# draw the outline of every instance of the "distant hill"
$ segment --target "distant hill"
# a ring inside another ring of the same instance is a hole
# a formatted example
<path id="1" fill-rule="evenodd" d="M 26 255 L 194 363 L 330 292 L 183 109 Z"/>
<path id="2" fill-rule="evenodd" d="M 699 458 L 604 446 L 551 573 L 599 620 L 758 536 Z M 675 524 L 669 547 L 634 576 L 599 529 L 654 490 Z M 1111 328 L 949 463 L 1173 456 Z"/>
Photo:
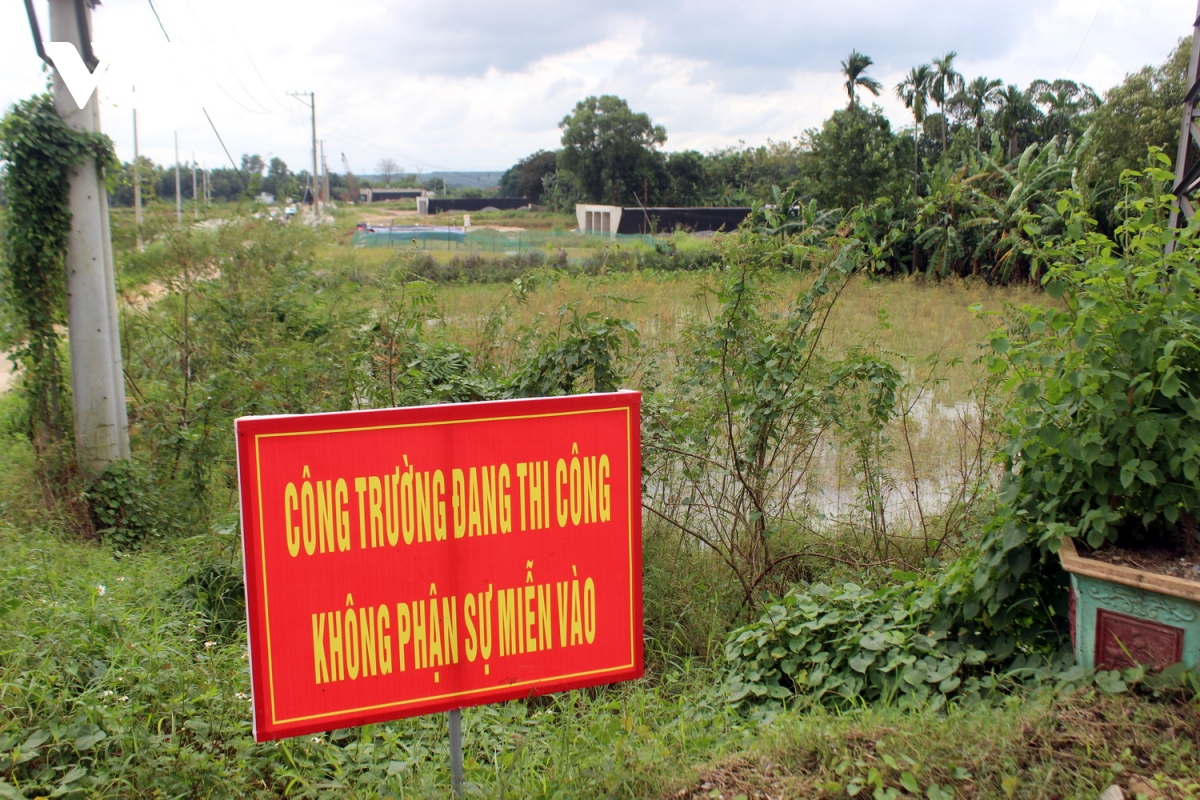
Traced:
<path id="1" fill-rule="evenodd" d="M 486 171 L 444 172 L 437 172 L 419 173 L 415 175 L 417 181 L 422 184 L 434 178 L 444 179 L 448 188 L 474 188 L 485 189 L 498 187 L 503 171 Z M 381 174 L 359 176 L 381 185 L 383 180 Z"/>
<path id="2" fill-rule="evenodd" d="M 444 179 L 449 188 L 478 188 L 482 189 L 498 187 L 504 171 L 475 171 L 471 172 L 434 172 L 417 174 L 418 182 L 424 183 L 433 178 Z"/>

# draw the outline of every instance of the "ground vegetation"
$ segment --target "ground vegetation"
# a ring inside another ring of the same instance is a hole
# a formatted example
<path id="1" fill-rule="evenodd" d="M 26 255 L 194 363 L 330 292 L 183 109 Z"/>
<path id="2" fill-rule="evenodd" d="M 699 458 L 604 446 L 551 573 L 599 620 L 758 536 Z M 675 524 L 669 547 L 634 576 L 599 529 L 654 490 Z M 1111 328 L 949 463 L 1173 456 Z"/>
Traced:
<path id="1" fill-rule="evenodd" d="M 587 186 L 563 173 L 588 169 L 601 199 L 645 196 L 652 179 L 704 198 L 713 175 L 761 195 L 741 230 L 710 237 L 673 236 L 635 245 L 599 242 L 581 257 L 544 244 L 528 254 L 439 258 L 411 247 L 371 252 L 350 246 L 358 210 L 334 209 L 334 224 L 313 230 L 231 203 L 218 223 L 175 228 L 170 210 L 152 206 L 140 249 L 128 209 L 113 214 L 133 460 L 81 486 L 49 475 L 28 412 L 39 396 L 37 368 L 25 365 L 0 404 L 0 797 L 424 796 L 446 794 L 446 719 L 433 716 L 259 745 L 252 741 L 232 425 L 237 417 L 628 389 L 643 391 L 645 676 L 636 682 L 467 710 L 464 715 L 469 790 L 485 796 L 656 796 L 1093 797 L 1114 782 L 1131 796 L 1197 797 L 1197 677 L 1182 670 L 1086 672 L 1070 663 L 1065 596 L 1052 554 L 1063 535 L 1105 539 L 1134 519 L 1147 528 L 1194 508 L 1181 486 L 1195 487 L 1195 227 L 1166 232 L 1163 153 L 1122 180 L 1109 222 L 1083 175 L 1099 128 L 1085 90 L 1053 82 L 1027 90 L 953 78 L 953 53 L 901 85 L 919 131 L 895 133 L 861 102 L 869 60 L 854 52 L 846 63 L 849 106 L 808 137 L 754 151 L 662 156 L 662 129 L 615 97 L 584 102 L 562 127 L 580 126 L 578 162 L 555 155 L 556 172 L 541 174 L 546 197 L 581 197 Z M 871 193 L 834 195 L 843 174 L 820 165 L 854 151 L 852 134 L 891 151 Z M 31 253 L 50 277 L 56 249 L 23 249 L 12 213 L 25 201 L 20 159 L 7 159 L 4 259 L 10 277 Z M 12 110 L 0 130 L 11 153 L 37 103 Z M 618 122 L 633 127 L 639 149 L 606 149 Z M 19 321 L 36 292 L 4 299 L 3 319 Z M 284 167 L 258 161 L 259 177 L 287 179 Z M 75 145 L 49 159 L 59 169 L 79 152 Z"/>

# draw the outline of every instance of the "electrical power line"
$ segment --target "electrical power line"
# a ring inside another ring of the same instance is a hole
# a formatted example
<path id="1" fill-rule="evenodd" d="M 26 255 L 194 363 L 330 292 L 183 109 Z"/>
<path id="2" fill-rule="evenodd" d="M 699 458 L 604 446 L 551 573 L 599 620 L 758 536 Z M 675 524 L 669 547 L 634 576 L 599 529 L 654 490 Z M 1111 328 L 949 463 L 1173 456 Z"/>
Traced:
<path id="1" fill-rule="evenodd" d="M 1075 62 L 1079 56 L 1095 24 L 1102 9 L 1105 4 L 1106 0 L 1100 0 L 1097 7 L 1096 12 L 1082 40 L 1067 69 L 1065 74 L 1070 74 Z"/>
<path id="2" fill-rule="evenodd" d="M 242 175 L 241 170 L 230 153 L 206 109 L 202 107 L 202 111 L 207 119 L 224 151 L 234 168 L 240 176 L 247 180 L 247 187 L 249 184 L 249 179 Z"/>
<path id="3" fill-rule="evenodd" d="M 234 169 L 241 177 L 246 178 L 230 153 L 209 114 L 204 106 L 200 107 Z M 148 0 L 151 9 L 166 40 L 171 43 L 170 37 L 165 28 L 154 4 L 154 0 Z M 247 187 L 250 183 L 247 179 Z"/>
<path id="4" fill-rule="evenodd" d="M 171 40 L 166 30 L 155 6 L 153 0 L 148 0 L 151 9 L 161 30 L 166 38 L 169 43 Z"/>
<path id="5" fill-rule="evenodd" d="M 238 85 L 251 100 L 262 109 L 262 112 L 252 112 L 255 113 L 266 113 L 270 114 L 275 113 L 272 109 L 267 108 L 241 81 L 231 66 L 227 65 L 227 69 L 230 74 Z"/>
<path id="6" fill-rule="evenodd" d="M 427 168 L 418 171 L 429 172 L 437 172 L 452 176 L 456 175 L 466 177 L 471 176 L 471 172 L 452 169 L 444 166 L 429 162 L 378 144 L 325 122 L 323 126 L 325 130 L 333 131 L 358 144 L 363 147 L 370 149 L 383 156 L 398 156 L 406 161 L 419 167 Z"/>
<path id="7" fill-rule="evenodd" d="M 268 90 L 269 96 L 282 110 L 289 108 L 278 98 L 273 90 L 262 75 L 249 51 L 244 51 L 247 58 L 263 86 Z"/>
<path id="8" fill-rule="evenodd" d="M 398 156 L 416 167 L 416 172 L 437 172 L 451 176 L 469 177 L 481 183 L 481 179 L 467 172 L 455 170 L 391 149 L 329 124 L 324 124 L 325 129 L 335 132 L 360 146 L 386 157 Z M 258 114 L 271 114 L 278 113 L 266 107 L 238 78 L 230 66 L 230 72 L 235 80 L 249 98 L 263 110 L 255 111 L 239 101 L 219 83 L 214 82 L 218 89 L 237 105 L 249 113 Z M 294 110 L 279 100 L 266 82 L 250 54 L 246 51 L 247 58 L 272 99 L 287 112 L 294 128 L 298 131 L 299 127 Z M 231 156 L 207 110 L 202 105 L 202 110 L 227 156 L 240 175 L 241 170 Z M 162 32 L 167 41 L 171 41 L 153 0 L 148 0 L 149 5 Z"/>
<path id="9" fill-rule="evenodd" d="M 214 82 L 214 85 L 228 98 L 238 106 L 247 112 L 252 114 L 259 115 L 266 113 L 275 113 L 270 111 L 258 111 L 247 106 L 238 100 L 218 82 Z"/>

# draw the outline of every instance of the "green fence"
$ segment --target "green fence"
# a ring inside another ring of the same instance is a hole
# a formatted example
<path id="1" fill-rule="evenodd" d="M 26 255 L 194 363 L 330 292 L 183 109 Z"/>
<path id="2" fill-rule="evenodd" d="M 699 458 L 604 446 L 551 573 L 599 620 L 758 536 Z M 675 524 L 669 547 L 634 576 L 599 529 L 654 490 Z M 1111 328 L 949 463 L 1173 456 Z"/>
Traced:
<path id="1" fill-rule="evenodd" d="M 512 231 L 473 227 L 467 228 L 448 226 L 407 226 L 403 227 L 379 227 L 355 231 L 353 245 L 359 247 L 382 247 L 399 249 L 516 255 L 533 250 L 552 251 L 559 250 L 598 249 L 614 244 L 622 246 L 654 246 L 655 242 L 665 238 L 639 234 L 607 236 L 582 234 L 577 232 L 563 232 L 528 230 Z"/>

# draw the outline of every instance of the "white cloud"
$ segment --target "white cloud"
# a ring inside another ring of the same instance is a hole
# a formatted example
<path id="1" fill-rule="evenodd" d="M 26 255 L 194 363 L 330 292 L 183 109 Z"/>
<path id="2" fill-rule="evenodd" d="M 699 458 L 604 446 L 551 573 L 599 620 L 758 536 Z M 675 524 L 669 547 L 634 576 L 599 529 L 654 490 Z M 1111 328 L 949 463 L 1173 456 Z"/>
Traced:
<path id="1" fill-rule="evenodd" d="M 701 149 L 790 138 L 816 125 L 845 102 L 837 63 L 854 47 L 875 57 L 873 73 L 887 88 L 879 101 L 899 126 L 909 119 L 890 89 L 910 65 L 954 49 L 964 75 L 984 74 L 1022 85 L 1037 77 L 1072 77 L 1103 91 L 1146 63 L 1160 63 L 1192 23 L 1192 0 L 1014 0 L 1003 5 L 979 0 L 916 0 L 771 3 L 755 0 L 733 5 L 707 0 L 664 0 L 651 6 L 628 0 L 603 5 L 559 0 L 524 0 L 502 4 L 473 0 L 450 4 L 345 0 L 337 4 L 300 0 L 284 5 L 213 0 L 154 0 L 171 37 L 200 50 L 168 50 L 147 0 L 108 0 L 95 11 L 96 37 L 116 63 L 102 82 L 104 124 L 125 159 L 132 151 L 130 109 L 138 104 L 142 151 L 161 163 L 173 160 L 172 133 L 178 129 L 182 152 L 215 167 L 227 161 L 201 109 L 206 107 L 236 159 L 243 151 L 283 157 L 295 170 L 310 164 L 308 109 L 286 91 L 316 91 L 318 125 L 331 168 L 340 171 L 342 151 L 359 172 L 372 172 L 380 157 L 391 156 L 408 169 L 502 169 L 533 150 L 558 146 L 558 121 L 587 94 L 617 93 L 667 127 L 670 149 Z M 0 3 L 0 103 L 4 106 L 45 86 L 21 3 Z M 35 3 L 46 26 L 45 1 Z"/>

